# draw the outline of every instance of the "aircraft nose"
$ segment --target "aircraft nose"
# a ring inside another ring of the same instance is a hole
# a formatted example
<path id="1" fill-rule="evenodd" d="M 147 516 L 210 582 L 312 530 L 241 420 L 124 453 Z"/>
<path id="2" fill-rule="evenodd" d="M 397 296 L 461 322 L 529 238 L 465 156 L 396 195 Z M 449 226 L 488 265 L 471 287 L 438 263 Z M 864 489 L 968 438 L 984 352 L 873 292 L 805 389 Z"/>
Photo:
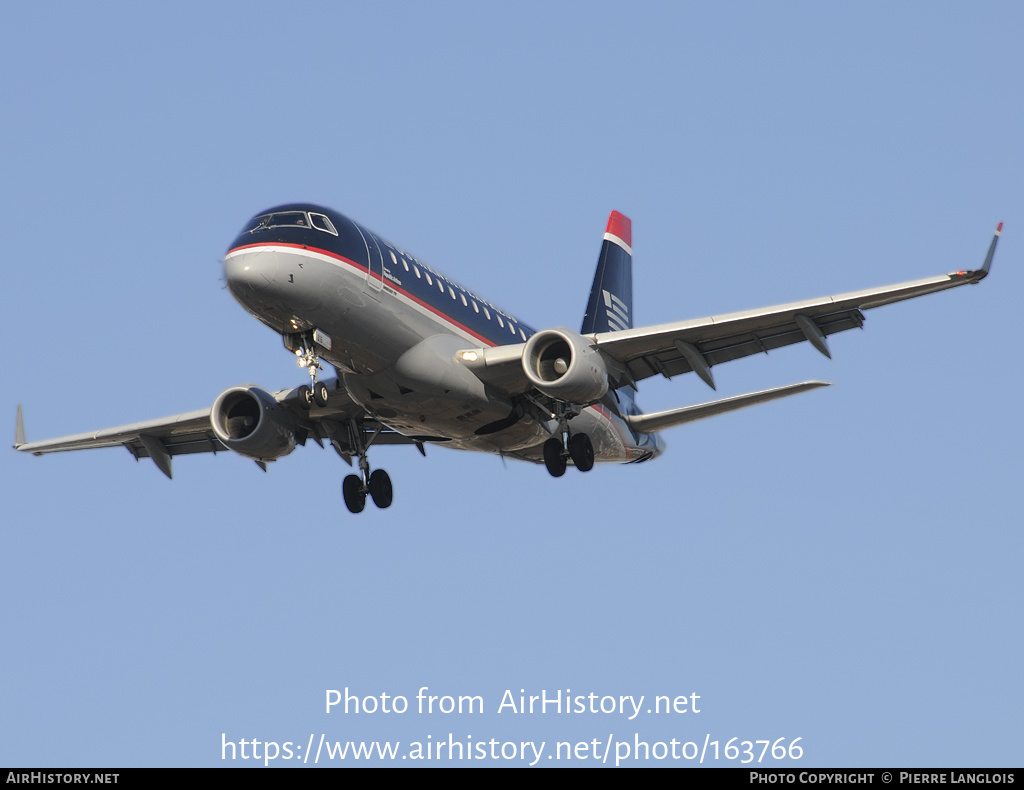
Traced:
<path id="1" fill-rule="evenodd" d="M 277 254 L 272 251 L 255 251 L 231 254 L 224 260 L 224 271 L 227 284 L 232 293 L 237 297 L 242 298 L 246 296 L 263 294 L 273 289 L 277 280 L 280 264 Z"/>

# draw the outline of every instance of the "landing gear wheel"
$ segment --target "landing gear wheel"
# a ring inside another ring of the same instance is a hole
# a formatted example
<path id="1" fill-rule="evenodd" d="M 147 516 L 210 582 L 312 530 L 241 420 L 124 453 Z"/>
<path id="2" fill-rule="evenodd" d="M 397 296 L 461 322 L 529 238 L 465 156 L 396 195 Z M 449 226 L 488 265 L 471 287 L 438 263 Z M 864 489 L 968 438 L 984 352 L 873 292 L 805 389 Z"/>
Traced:
<path id="1" fill-rule="evenodd" d="M 368 486 L 369 493 L 375 505 L 380 509 L 384 509 L 390 506 L 393 500 L 393 491 L 391 482 L 387 473 L 381 469 L 376 469 L 370 476 Z"/>
<path id="2" fill-rule="evenodd" d="M 299 405 L 305 410 L 311 409 L 313 402 L 313 393 L 311 389 L 308 385 L 301 385 L 298 390 Z"/>
<path id="3" fill-rule="evenodd" d="M 593 467 L 595 459 L 593 445 L 587 434 L 583 433 L 572 434 L 569 440 L 568 446 L 568 450 L 574 464 L 580 471 L 585 472 L 590 471 Z"/>
<path id="4" fill-rule="evenodd" d="M 563 454 L 563 444 L 558 438 L 550 438 L 543 444 L 543 455 L 545 465 L 550 475 L 554 477 L 560 477 L 566 472 L 566 460 Z"/>
<path id="5" fill-rule="evenodd" d="M 346 506 L 351 513 L 360 513 L 365 507 L 366 494 L 363 488 L 362 481 L 360 477 L 356 475 L 348 475 L 344 480 L 342 486 L 343 495 Z"/>
<path id="6" fill-rule="evenodd" d="M 326 407 L 328 400 L 328 389 L 325 383 L 321 382 L 316 382 L 313 387 L 312 392 L 312 398 L 318 407 Z"/>

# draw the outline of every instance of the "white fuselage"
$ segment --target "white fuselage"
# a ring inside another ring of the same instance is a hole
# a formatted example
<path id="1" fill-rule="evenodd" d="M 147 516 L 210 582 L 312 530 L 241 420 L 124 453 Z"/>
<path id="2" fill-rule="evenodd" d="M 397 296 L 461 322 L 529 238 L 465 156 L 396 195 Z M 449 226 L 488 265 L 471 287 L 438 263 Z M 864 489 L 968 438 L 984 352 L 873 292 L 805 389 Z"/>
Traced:
<path id="1" fill-rule="evenodd" d="M 284 336 L 318 330 L 330 337 L 330 348 L 318 347 L 318 354 L 336 368 L 346 393 L 380 423 L 409 436 L 430 436 L 461 449 L 506 453 L 531 460 L 540 460 L 540 445 L 557 431 L 558 424 L 530 402 L 489 388 L 455 357 L 460 350 L 526 342 L 534 330 L 342 216 L 329 211 L 333 234 L 314 227 L 289 228 L 287 233 L 243 231 L 224 258 L 225 275 L 232 294 L 255 317 Z M 655 437 L 632 432 L 615 412 L 614 392 L 604 402 L 589 406 L 571 420 L 571 431 L 590 435 L 597 461 L 624 462 L 647 459 L 661 450 Z M 328 210 L 307 206 L 327 217 Z"/>

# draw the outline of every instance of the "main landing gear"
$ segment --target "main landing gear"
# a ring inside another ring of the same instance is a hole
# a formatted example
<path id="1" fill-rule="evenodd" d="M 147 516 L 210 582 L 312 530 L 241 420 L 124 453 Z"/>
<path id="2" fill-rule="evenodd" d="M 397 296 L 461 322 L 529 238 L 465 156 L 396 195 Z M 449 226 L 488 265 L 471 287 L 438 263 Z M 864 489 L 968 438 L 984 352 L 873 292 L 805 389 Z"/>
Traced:
<path id="1" fill-rule="evenodd" d="M 379 424 L 367 440 L 362 420 L 351 419 L 346 422 L 347 434 L 347 447 L 334 441 L 335 448 L 349 462 L 352 454 L 357 455 L 360 474 L 352 474 L 345 477 L 342 484 L 343 499 L 348 510 L 353 513 L 360 513 L 365 509 L 367 493 L 378 508 L 385 509 L 393 502 L 393 489 L 389 475 L 382 469 L 375 470 L 371 473 L 367 457 L 367 449 L 382 431 L 383 426 Z M 322 368 L 317 348 L 322 346 L 330 351 L 331 345 L 330 337 L 316 328 L 310 332 L 285 336 L 285 345 L 297 355 L 299 367 L 305 367 L 311 378 L 311 385 L 303 385 L 298 389 L 299 402 L 303 409 L 310 410 L 314 404 L 322 408 L 328 403 L 328 387 L 318 380 L 318 373 Z M 339 440 L 344 437 L 336 436 Z"/>
<path id="2" fill-rule="evenodd" d="M 546 440 L 542 448 L 544 463 L 550 475 L 554 477 L 562 477 L 567 467 L 567 459 L 571 459 L 576 467 L 583 472 L 589 471 L 594 467 L 595 457 L 592 441 L 586 433 L 571 433 L 569 429 L 569 421 L 580 414 L 582 408 L 578 405 L 557 401 L 553 404 L 537 405 L 549 414 L 547 418 L 557 420 L 558 426 L 556 435 Z"/>
<path id="3" fill-rule="evenodd" d="M 389 507 L 393 500 L 393 489 L 389 475 L 382 469 L 374 470 L 371 474 L 367 456 L 367 449 L 381 432 L 383 426 L 378 426 L 375 432 L 366 441 L 360 421 L 350 420 L 348 424 L 350 446 L 354 448 L 359 460 L 360 475 L 352 474 L 344 478 L 342 485 L 342 492 L 346 507 L 353 513 L 361 513 L 365 506 L 367 493 L 380 510 Z"/>
<path id="4" fill-rule="evenodd" d="M 367 492 L 377 507 L 383 509 L 391 505 L 393 498 L 393 490 L 389 475 L 382 468 L 373 471 L 365 482 L 363 477 L 354 474 L 346 476 L 342 485 L 342 490 L 345 503 L 349 511 L 353 513 L 359 513 L 365 508 Z"/>
<path id="5" fill-rule="evenodd" d="M 543 455 L 546 468 L 553 477 L 561 477 L 567 469 L 567 459 L 571 458 L 575 466 L 582 472 L 590 471 L 593 467 L 595 459 L 593 445 L 588 435 L 584 433 L 577 433 L 569 436 L 567 444 L 562 439 L 554 437 L 548 439 L 543 446 Z"/>

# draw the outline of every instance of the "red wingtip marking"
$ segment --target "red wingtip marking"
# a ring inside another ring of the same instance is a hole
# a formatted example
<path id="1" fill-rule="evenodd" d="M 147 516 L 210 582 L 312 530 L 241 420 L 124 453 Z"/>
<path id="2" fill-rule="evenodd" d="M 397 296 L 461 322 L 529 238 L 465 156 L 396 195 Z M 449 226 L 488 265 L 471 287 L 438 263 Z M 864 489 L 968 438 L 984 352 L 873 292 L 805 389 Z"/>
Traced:
<path id="1" fill-rule="evenodd" d="M 1000 222 L 997 227 L 996 232 L 1000 234 L 1003 228 L 1003 222 Z"/>
<path id="2" fill-rule="evenodd" d="M 632 247 L 631 234 L 631 220 L 620 213 L 616 211 L 612 211 L 609 217 L 606 229 L 606 233 L 610 233 L 623 240 L 627 246 Z"/>

